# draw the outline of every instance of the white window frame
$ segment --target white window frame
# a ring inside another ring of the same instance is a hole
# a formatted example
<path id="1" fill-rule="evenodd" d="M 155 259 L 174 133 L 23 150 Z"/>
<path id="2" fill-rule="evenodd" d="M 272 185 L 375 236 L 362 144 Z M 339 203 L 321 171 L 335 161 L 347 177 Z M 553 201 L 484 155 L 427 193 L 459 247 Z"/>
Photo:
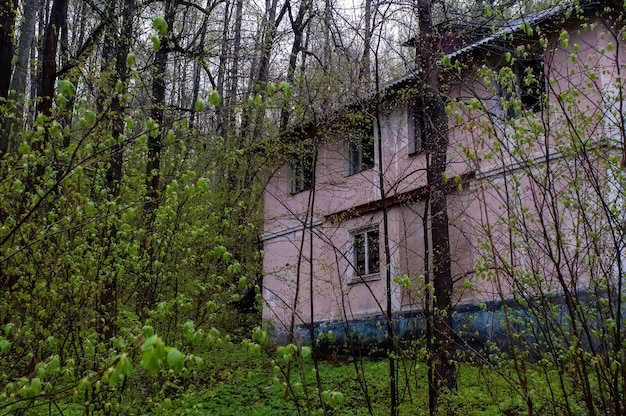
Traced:
<path id="1" fill-rule="evenodd" d="M 372 280 L 376 280 L 380 278 L 381 257 L 380 254 L 380 233 L 378 227 L 371 227 L 352 232 L 351 235 L 352 251 L 351 255 L 352 267 L 352 277 L 351 282 L 355 283 Z M 372 244 L 372 240 L 376 241 L 375 251 L 376 255 L 376 263 L 372 271 L 371 258 L 371 252 L 370 244 Z M 362 261 L 359 261 L 359 239 L 363 242 L 362 253 L 364 257 Z M 363 263 L 363 271 L 360 273 L 360 263 Z M 370 239 L 370 236 L 375 237 Z"/>

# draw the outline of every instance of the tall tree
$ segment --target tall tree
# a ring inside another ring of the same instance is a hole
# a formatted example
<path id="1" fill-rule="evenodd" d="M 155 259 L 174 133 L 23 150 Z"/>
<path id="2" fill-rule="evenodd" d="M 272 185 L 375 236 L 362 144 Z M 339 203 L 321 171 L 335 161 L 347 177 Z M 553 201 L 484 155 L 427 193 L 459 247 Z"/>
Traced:
<path id="1" fill-rule="evenodd" d="M 40 99 L 37 105 L 37 112 L 50 117 L 52 113 L 52 104 L 54 96 L 55 85 L 57 77 L 57 56 L 60 33 L 62 28 L 66 23 L 68 6 L 69 0 L 53 0 L 49 20 L 44 31 L 43 47 L 41 59 L 41 67 L 39 75 L 39 85 L 37 95 Z"/>
<path id="2" fill-rule="evenodd" d="M 0 0 L 0 100 L 8 98 L 9 88 L 13 66 L 14 40 L 14 29 L 18 3 L 17 0 Z M 0 131 L 0 156 L 8 151 L 8 136 L 4 134 Z M 4 124 L 4 116 L 0 116 L 0 130 Z"/>
<path id="3" fill-rule="evenodd" d="M 15 66 L 11 79 L 10 88 L 13 111 L 15 118 L 11 118 L 5 121 L 0 137 L 0 154 L 3 148 L 10 151 L 13 146 L 12 142 L 12 138 L 16 125 L 16 120 L 21 120 L 24 109 L 24 101 L 26 98 L 26 88 L 29 70 L 30 58 L 31 51 L 33 50 L 33 43 L 35 35 L 35 26 L 37 13 L 40 9 L 41 0 L 25 0 L 23 3 L 23 18 L 21 24 Z"/>
<path id="4" fill-rule="evenodd" d="M 442 388 L 455 389 L 457 382 L 456 369 L 454 363 L 454 350 L 452 319 L 452 301 L 453 283 L 451 267 L 448 212 L 445 179 L 449 141 L 448 121 L 445 111 L 445 101 L 440 86 L 440 73 L 438 62 L 442 55 L 441 44 L 432 20 L 432 0 L 417 0 L 416 5 L 419 24 L 419 37 L 417 49 L 417 60 L 420 73 L 420 87 L 426 122 L 426 142 L 428 198 L 430 208 L 432 268 L 433 298 L 433 345 L 429 354 L 433 354 L 435 379 L 430 381 L 431 397 L 438 397 Z M 431 400 L 430 411 L 434 413 L 433 404 L 436 400 Z"/>

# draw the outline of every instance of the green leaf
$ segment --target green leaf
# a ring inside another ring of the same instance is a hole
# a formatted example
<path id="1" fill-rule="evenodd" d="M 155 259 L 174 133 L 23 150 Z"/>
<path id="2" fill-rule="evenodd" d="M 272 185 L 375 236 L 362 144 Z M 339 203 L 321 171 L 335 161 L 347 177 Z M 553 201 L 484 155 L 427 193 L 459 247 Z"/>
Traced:
<path id="1" fill-rule="evenodd" d="M 79 392 L 82 392 L 86 390 L 90 387 L 91 384 L 89 379 L 86 377 L 82 379 L 81 379 L 76 387 Z"/>
<path id="2" fill-rule="evenodd" d="M 152 27 L 161 35 L 165 35 L 168 31 L 168 25 L 164 18 L 161 16 L 156 16 L 153 20 L 153 22 Z"/>
<path id="3" fill-rule="evenodd" d="M 133 370 L 133 366 L 131 361 L 129 357 L 123 354 L 118 361 L 114 369 L 108 379 L 109 385 L 114 386 L 118 384 L 123 378 L 131 374 Z"/>
<path id="4" fill-rule="evenodd" d="M 282 90 L 285 97 L 288 98 L 291 96 L 291 85 L 287 82 L 281 82 L 278 87 Z"/>
<path id="5" fill-rule="evenodd" d="M 59 95 L 55 97 L 55 101 L 57 104 L 61 109 L 65 109 L 67 107 L 68 99 L 63 95 Z"/>
<path id="6" fill-rule="evenodd" d="M 303 346 L 301 350 L 301 357 L 304 359 L 306 359 L 310 357 L 311 355 L 311 348 L 307 346 Z"/>
<path id="7" fill-rule="evenodd" d="M 40 378 L 39 377 L 35 377 L 30 381 L 29 392 L 32 395 L 37 395 L 41 394 L 42 390 L 42 382 Z"/>
<path id="8" fill-rule="evenodd" d="M 226 247 L 219 245 L 221 246 L 217 246 L 214 250 L 214 257 L 219 260 L 222 256 L 227 250 Z"/>
<path id="9" fill-rule="evenodd" d="M 60 94 L 69 99 L 73 98 L 75 94 L 76 89 L 74 85 L 71 81 L 67 80 L 59 80 L 58 87 L 59 94 Z"/>
<path id="10" fill-rule="evenodd" d="M 141 366 L 145 368 L 149 373 L 154 374 L 159 371 L 161 364 L 161 360 L 155 348 L 149 350 L 144 352 L 141 361 Z"/>
<path id="11" fill-rule="evenodd" d="M 266 344 L 268 340 L 268 335 L 266 331 L 259 329 L 261 328 L 255 327 L 252 334 L 252 339 L 256 342 L 262 345 Z"/>
<path id="12" fill-rule="evenodd" d="M 559 36 L 559 41 L 564 49 L 568 48 L 569 42 L 569 34 L 566 30 L 562 30 Z"/>
<path id="13" fill-rule="evenodd" d="M 196 112 L 200 112 L 203 111 L 204 107 L 204 102 L 200 99 L 198 99 L 195 103 L 194 107 L 194 111 Z"/>
<path id="14" fill-rule="evenodd" d="M 152 335 L 146 339 L 142 347 L 142 351 L 146 352 L 152 349 L 161 342 L 160 338 L 156 335 Z"/>
<path id="15" fill-rule="evenodd" d="M 133 66 L 135 62 L 135 56 L 133 53 L 129 53 L 127 56 L 126 61 L 128 67 Z"/>
<path id="16" fill-rule="evenodd" d="M 0 339 L 0 353 L 5 354 L 5 355 L 9 353 L 11 348 L 11 342 L 5 339 Z"/>
<path id="17" fill-rule="evenodd" d="M 167 355 L 167 362 L 170 367 L 178 374 L 183 370 L 185 361 L 185 355 L 175 348 L 172 348 Z"/>
<path id="18" fill-rule="evenodd" d="M 209 100 L 210 104 L 217 108 L 218 107 L 219 107 L 221 102 L 221 98 L 218 92 L 213 90 L 209 97 Z"/>
<path id="19" fill-rule="evenodd" d="M 159 37 L 155 35 L 151 36 L 151 41 L 153 45 L 153 50 L 155 51 L 159 51 L 161 46 Z"/>

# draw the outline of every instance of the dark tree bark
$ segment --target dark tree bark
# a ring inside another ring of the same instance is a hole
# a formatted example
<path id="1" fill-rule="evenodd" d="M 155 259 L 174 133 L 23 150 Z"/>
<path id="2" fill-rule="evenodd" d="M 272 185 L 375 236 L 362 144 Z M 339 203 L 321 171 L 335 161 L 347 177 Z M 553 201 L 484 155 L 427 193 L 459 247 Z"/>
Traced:
<path id="1" fill-rule="evenodd" d="M 118 198 L 120 191 L 120 184 L 122 177 L 123 155 L 123 144 L 119 142 L 119 138 L 124 132 L 124 108 L 120 96 L 125 93 L 128 76 L 127 59 L 132 41 L 135 9 L 135 0 L 123 0 L 121 30 L 118 31 L 116 14 L 119 0 L 110 0 L 107 9 L 108 28 L 105 32 L 102 59 L 101 73 L 107 80 L 102 87 L 98 101 L 100 105 L 108 101 L 107 98 L 112 91 L 116 91 L 115 85 L 119 79 L 124 84 L 124 90 L 119 94 L 113 94 L 110 99 L 110 108 L 100 108 L 100 111 L 106 112 L 105 117 L 110 123 L 112 136 L 115 142 L 111 149 L 106 177 L 112 198 Z M 100 292 L 98 310 L 100 316 L 99 325 L 99 332 L 102 339 L 107 341 L 117 334 L 117 276 L 113 275 L 107 277 L 103 284 Z M 105 229 L 104 239 L 111 235 L 115 235 L 116 231 L 114 225 L 112 230 Z"/>
<path id="2" fill-rule="evenodd" d="M 17 0 L 0 0 L 0 98 L 8 98 L 11 76 L 13 67 L 12 62 L 14 51 L 14 46 L 13 35 L 17 10 Z M 2 134 L 0 137 L 0 155 L 4 154 L 8 149 L 8 135 Z M 0 126 L 4 126 L 4 115 L 0 115 Z"/>
<path id="3" fill-rule="evenodd" d="M 433 354 L 435 380 L 430 386 L 431 395 L 438 397 L 442 388 L 455 389 L 457 382 L 456 369 L 453 361 L 455 349 L 453 340 L 452 319 L 452 301 L 453 281 L 451 271 L 450 246 L 449 238 L 446 188 L 443 177 L 447 166 L 447 150 L 449 143 L 449 134 L 444 99 L 439 85 L 440 71 L 437 62 L 441 56 L 441 50 L 431 16 L 431 0 L 417 0 L 420 35 L 420 41 L 417 52 L 417 61 L 422 75 L 421 87 L 426 118 L 426 130 L 427 136 L 426 155 L 428 159 L 427 182 L 428 180 L 431 228 L 432 278 L 434 292 L 432 313 L 433 325 L 433 347 L 430 353 Z"/>
<path id="4" fill-rule="evenodd" d="M 172 29 L 174 25 L 174 21 L 178 0 L 167 0 L 165 4 L 165 20 L 168 26 L 168 33 L 164 35 L 160 35 L 160 48 L 155 55 L 153 68 L 152 93 L 152 102 L 151 117 L 156 122 L 158 127 L 162 129 L 165 119 L 166 93 L 166 76 L 167 62 L 170 49 L 170 44 L 173 39 Z M 158 205 L 161 155 L 163 134 L 150 134 L 148 141 L 148 156 L 146 172 L 147 199 L 146 203 L 146 207 L 149 211 L 153 211 Z"/>
<path id="5" fill-rule="evenodd" d="M 305 20 L 311 8 L 311 2 L 306 0 L 301 3 L 295 18 L 293 17 L 291 7 L 289 4 L 289 16 L 294 37 L 287 70 L 287 82 L 293 83 L 297 64 L 298 57 L 302 49 L 305 30 L 308 24 L 308 19 Z M 280 119 L 280 126 L 281 130 L 286 129 L 289 121 L 289 108 L 282 107 Z"/>
<path id="6" fill-rule="evenodd" d="M 243 0 L 237 0 L 235 15 L 234 36 L 232 52 L 230 76 L 230 87 L 229 96 L 225 99 L 234 101 L 236 99 L 238 90 L 240 66 L 240 60 L 242 45 L 241 47 L 242 40 L 241 31 L 243 12 Z M 231 124 L 235 123 L 231 116 L 233 114 L 229 112 L 229 118 L 227 119 L 227 123 Z M 227 108 L 230 108 L 229 103 L 231 102 L 226 100 Z"/>
<path id="7" fill-rule="evenodd" d="M 254 94 L 263 94 L 266 86 L 269 80 L 269 73 L 273 47 L 277 36 L 277 29 L 285 15 L 289 6 L 289 0 L 284 3 L 282 8 L 278 12 L 278 0 L 266 0 L 265 18 L 263 22 L 260 45 L 260 55 L 257 66 L 252 68 L 250 83 L 250 91 Z M 244 118 L 242 133 L 247 134 L 251 138 L 258 137 L 259 130 L 261 126 L 263 117 L 263 112 L 258 112 Z"/>
<path id="8" fill-rule="evenodd" d="M 372 30 L 372 0 L 365 0 L 364 20 L 365 22 L 363 41 L 364 40 L 363 54 L 359 63 L 359 80 L 365 82 L 369 87 L 369 83 L 371 80 L 371 52 Z"/>
<path id="9" fill-rule="evenodd" d="M 166 94 L 166 74 L 168 57 L 174 40 L 173 30 L 178 0 L 166 0 L 165 5 L 165 11 L 164 18 L 168 28 L 167 33 L 159 33 L 160 47 L 156 52 L 153 64 L 151 117 L 157 124 L 158 132 L 149 132 L 147 145 L 148 149 L 146 169 L 146 198 L 144 202 L 144 207 L 148 224 L 152 223 L 157 208 L 159 204 L 159 195 L 161 159 L 161 153 L 164 135 L 163 131 L 165 120 Z M 153 306 L 158 288 L 157 282 L 154 278 L 152 281 L 140 283 L 139 315 L 144 317 L 145 311 Z M 152 261 L 156 252 L 150 239 L 146 237 L 144 244 Z"/>
<path id="10" fill-rule="evenodd" d="M 37 105 L 37 112 L 47 116 L 52 115 L 52 105 L 54 94 L 55 84 L 57 77 L 56 73 L 57 67 L 57 55 L 60 32 L 67 18 L 68 0 L 54 0 L 53 2 L 49 20 L 45 30 L 41 63 L 41 71 L 39 76 L 40 82 L 37 96 L 41 99 Z"/>
<path id="11" fill-rule="evenodd" d="M 17 9 L 17 0 L 0 0 L 0 98 L 6 98 L 8 94 L 12 71 L 13 67 L 12 62 L 14 50 L 14 32 Z"/>

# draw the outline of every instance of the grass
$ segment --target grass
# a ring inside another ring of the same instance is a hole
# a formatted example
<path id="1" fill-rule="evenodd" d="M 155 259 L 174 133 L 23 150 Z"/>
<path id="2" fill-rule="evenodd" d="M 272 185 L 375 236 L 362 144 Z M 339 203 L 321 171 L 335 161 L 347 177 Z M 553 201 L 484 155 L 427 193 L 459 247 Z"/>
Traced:
<path id="1" fill-rule="evenodd" d="M 188 377 L 179 378 L 167 371 L 155 376 L 148 376 L 139 368 L 122 393 L 109 396 L 116 410 L 112 414 L 125 414 L 217 416 L 243 415 L 249 416 L 308 415 L 319 414 L 320 404 L 316 386 L 316 374 L 312 361 L 295 354 L 288 365 L 284 354 L 271 350 L 252 355 L 241 346 L 230 344 L 203 354 L 205 365 Z M 383 358 L 366 358 L 356 362 L 344 357 L 327 357 L 318 364 L 323 391 L 337 399 L 329 414 L 336 416 L 389 415 L 389 362 Z M 450 410 L 453 414 L 466 416 L 510 416 L 528 414 L 515 373 L 508 364 L 493 366 L 465 363 L 459 366 L 458 390 L 442 396 L 439 406 L 443 410 Z M 400 415 L 428 415 L 427 365 L 419 360 L 399 360 Z M 527 363 L 530 368 L 527 374 L 532 395 L 535 414 L 554 415 L 562 413 L 555 410 L 561 398 L 548 387 L 557 383 L 558 373 Z M 31 408 L 27 415 L 58 414 L 69 416 L 89 413 L 108 414 L 82 405 L 79 398 L 64 406 Z M 567 391 L 576 392 L 575 386 L 569 386 Z M 357 376 L 357 367 L 362 377 Z"/>
<path id="2" fill-rule="evenodd" d="M 194 405 L 193 413 L 200 415 L 289 415 L 308 414 L 307 393 L 312 412 L 319 408 L 315 378 L 315 371 L 311 362 L 292 363 L 289 385 L 286 380 L 287 364 L 277 364 L 272 354 L 253 356 L 236 347 L 230 347 L 219 354 L 211 365 L 215 380 L 213 387 L 199 398 Z M 459 367 L 459 387 L 457 391 L 444 397 L 441 404 L 460 415 L 492 416 L 527 414 L 525 404 L 516 388 L 514 373 L 506 369 L 496 372 L 492 368 L 466 364 Z M 333 358 L 320 361 L 319 368 L 323 390 L 342 392 L 343 402 L 332 410 L 335 416 L 369 415 L 366 396 L 370 398 L 373 415 L 389 415 L 388 361 L 384 359 L 365 359 L 360 363 L 367 388 L 367 396 L 358 382 L 354 363 L 346 359 Z M 428 387 L 425 363 L 412 361 L 400 363 L 400 415 L 428 415 Z M 539 401 L 535 410 L 542 409 Z M 542 414 L 551 414 L 545 410 Z"/>

